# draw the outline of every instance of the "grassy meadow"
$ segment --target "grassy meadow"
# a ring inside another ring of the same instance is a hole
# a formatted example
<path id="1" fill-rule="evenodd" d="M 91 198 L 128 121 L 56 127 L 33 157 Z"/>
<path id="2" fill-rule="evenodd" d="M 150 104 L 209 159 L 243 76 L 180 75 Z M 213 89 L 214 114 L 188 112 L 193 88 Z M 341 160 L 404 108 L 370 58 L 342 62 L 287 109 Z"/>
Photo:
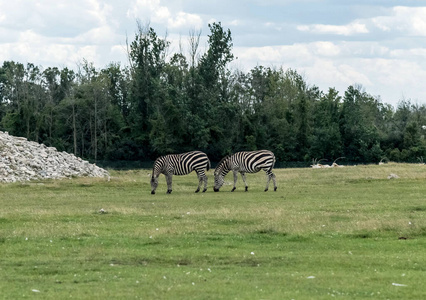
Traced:
<path id="1" fill-rule="evenodd" d="M 167 195 L 164 175 L 160 175 L 160 184 L 155 195 L 150 194 L 150 170 L 110 171 L 111 179 L 83 178 L 0 185 L 0 299 L 63 299 L 67 298 L 88 299 L 324 299 L 339 298 L 362 299 L 421 299 L 426 297 L 426 165 L 388 163 L 390 164 L 322 169 L 275 169 L 279 191 L 264 192 L 265 173 L 246 174 L 250 190 L 246 193 L 240 175 L 236 191 L 231 193 L 232 173 L 225 178 L 226 183 L 217 194 L 212 191 L 213 173 L 209 171 L 209 190 L 205 193 L 194 194 L 197 184 L 196 173 L 174 178 L 172 194 Z M 392 173 L 398 175 L 399 179 L 386 179 Z"/>

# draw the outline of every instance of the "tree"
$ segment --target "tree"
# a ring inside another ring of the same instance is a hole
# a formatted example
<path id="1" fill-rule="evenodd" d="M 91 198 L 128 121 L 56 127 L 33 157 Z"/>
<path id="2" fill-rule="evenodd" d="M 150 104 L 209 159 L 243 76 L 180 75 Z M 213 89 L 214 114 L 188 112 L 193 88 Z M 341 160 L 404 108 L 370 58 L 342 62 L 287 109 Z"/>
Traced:
<path id="1" fill-rule="evenodd" d="M 42 78 L 40 68 L 30 63 L 25 66 L 21 64 L 13 62 L 4 62 L 3 66 L 2 87 L 2 100 L 4 104 L 7 103 L 7 108 L 4 109 L 5 113 L 2 119 L 2 126 L 11 133 L 18 136 L 23 136 L 29 139 L 33 139 L 39 142 L 40 134 L 42 128 L 44 115 L 43 111 L 45 103 L 45 91 L 42 86 Z"/>
<path id="2" fill-rule="evenodd" d="M 382 153 L 380 145 L 380 138 L 375 118 L 379 111 L 380 106 L 378 101 L 358 87 L 350 86 L 345 93 L 343 101 L 341 117 L 340 122 L 340 126 L 343 144 L 345 148 L 344 156 L 348 159 L 354 161 L 362 161 L 371 162 L 380 160 Z"/>
<path id="3" fill-rule="evenodd" d="M 211 33 L 208 37 L 208 44 L 209 46 L 207 52 L 201 57 L 199 65 L 199 71 L 205 85 L 209 90 L 217 88 L 218 81 L 220 77 L 225 69 L 227 64 L 232 61 L 234 57 L 232 53 L 232 39 L 230 30 L 224 30 L 219 21 L 219 23 L 208 24 Z"/>
<path id="4" fill-rule="evenodd" d="M 149 156 L 149 137 L 151 129 L 151 124 L 150 119 L 152 115 L 156 110 L 155 106 L 159 103 L 164 95 L 164 90 L 163 79 L 166 55 L 169 43 L 166 39 L 159 38 L 153 29 L 148 26 L 142 26 L 138 21 L 138 31 L 135 36 L 135 40 L 130 44 L 129 60 L 131 64 L 131 83 L 129 99 L 130 101 L 129 124 L 131 129 L 132 139 L 136 142 L 139 149 L 138 153 L 138 157 L 147 159 Z"/>
<path id="5" fill-rule="evenodd" d="M 188 74 L 188 64 L 185 57 L 182 53 L 177 53 L 172 56 L 170 62 L 164 67 L 164 78 L 162 84 L 164 86 L 160 100 L 155 106 L 156 109 L 152 115 L 151 122 L 150 140 L 153 151 L 162 155 L 164 154 L 173 153 L 191 150 L 191 145 L 186 142 L 186 133 L 187 129 L 185 125 L 186 108 L 185 79 Z"/>
<path id="6" fill-rule="evenodd" d="M 224 125 L 224 121 L 233 119 L 234 110 L 233 106 L 230 102 L 230 91 L 227 71 L 226 66 L 233 59 L 232 48 L 232 39 L 230 30 L 224 30 L 220 23 L 209 24 L 210 34 L 208 37 L 208 49 L 201 57 L 197 66 L 192 66 L 188 75 L 187 88 L 188 101 L 187 103 L 188 111 L 186 119 L 188 126 L 188 139 L 192 142 L 192 146 L 199 149 L 207 149 L 207 154 L 218 156 L 230 150 L 229 142 L 222 143 L 226 138 L 229 131 L 229 123 Z M 198 39 L 193 37 L 191 47 L 191 57 L 194 57 L 198 46 Z"/>
<path id="7" fill-rule="evenodd" d="M 310 147 L 309 151 L 310 157 L 320 159 L 324 158 L 330 160 L 343 156 L 343 148 L 341 136 L 339 128 L 339 119 L 341 98 L 338 94 L 338 91 L 333 88 L 330 88 L 327 94 L 321 96 L 320 100 L 316 102 L 313 108 L 313 120 L 312 133 L 310 136 Z"/>

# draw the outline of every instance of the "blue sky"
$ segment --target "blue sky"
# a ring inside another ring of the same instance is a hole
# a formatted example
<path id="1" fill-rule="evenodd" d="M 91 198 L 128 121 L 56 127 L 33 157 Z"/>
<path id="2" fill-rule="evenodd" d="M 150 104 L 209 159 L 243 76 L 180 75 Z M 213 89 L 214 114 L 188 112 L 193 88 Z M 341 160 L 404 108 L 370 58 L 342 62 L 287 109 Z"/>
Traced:
<path id="1" fill-rule="evenodd" d="M 297 70 L 310 85 L 315 85 L 326 92 L 329 87 L 335 87 L 342 95 L 349 85 L 358 84 L 374 96 L 379 96 L 383 102 L 396 106 L 399 100 L 410 100 L 414 103 L 426 104 L 426 1 L 361 0 L 353 1 L 290 0 L 214 1 L 186 0 L 175 1 L 167 0 L 112 0 L 108 1 L 88 0 L 60 1 L 56 0 L 34 1 L 17 0 L 13 1 L 0 0 L 0 61 L 12 60 L 24 63 L 30 62 L 43 67 L 67 67 L 75 69 L 83 58 L 94 63 L 96 67 L 103 68 L 111 62 L 119 62 L 123 65 L 127 65 L 126 38 L 133 40 L 138 20 L 153 27 L 159 36 L 166 36 L 171 43 L 170 53 L 179 50 L 180 44 L 184 52 L 188 50 L 188 33 L 192 30 L 201 30 L 201 53 L 206 44 L 209 23 L 221 22 L 222 26 L 231 30 L 236 59 L 230 67 L 247 71 L 258 65 L 285 69 L 290 68 Z"/>

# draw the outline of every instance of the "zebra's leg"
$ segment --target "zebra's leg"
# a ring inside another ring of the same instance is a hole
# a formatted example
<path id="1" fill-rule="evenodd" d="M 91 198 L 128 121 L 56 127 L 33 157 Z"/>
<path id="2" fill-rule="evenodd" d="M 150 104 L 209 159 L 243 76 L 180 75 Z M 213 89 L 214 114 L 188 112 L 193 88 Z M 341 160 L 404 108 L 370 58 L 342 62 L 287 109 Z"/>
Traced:
<path id="1" fill-rule="evenodd" d="M 246 193 L 248 190 L 248 186 L 246 182 L 246 180 L 245 173 L 243 172 L 241 172 L 241 174 L 243 181 L 245 185 L 245 189 Z"/>
<path id="2" fill-rule="evenodd" d="M 200 170 L 202 171 L 196 171 L 197 173 L 197 177 L 199 182 L 197 190 L 194 192 L 197 193 L 201 190 L 200 189 L 202 184 L 204 181 L 204 188 L 202 192 L 205 192 L 207 189 L 207 177 L 204 171 L 205 170 Z"/>
<path id="3" fill-rule="evenodd" d="M 196 171 L 197 173 L 198 183 L 199 181 L 198 186 L 196 190 L 195 193 L 198 193 L 200 190 L 201 185 L 203 180 L 201 172 Z"/>
<path id="4" fill-rule="evenodd" d="M 235 191 L 236 187 L 237 177 L 238 174 L 237 171 L 233 171 L 234 181 L 234 185 L 232 190 L 231 191 L 231 192 Z"/>
<path id="5" fill-rule="evenodd" d="M 204 170 L 203 172 L 204 187 L 204 188 L 202 192 L 204 192 L 202 193 L 206 192 L 207 188 L 208 178 L 206 174 L 205 175 Z"/>
<path id="6" fill-rule="evenodd" d="M 277 191 L 276 177 L 274 173 L 272 173 L 272 179 L 274 186 L 274 191 Z"/>
<path id="7" fill-rule="evenodd" d="M 266 172 L 267 181 L 266 186 L 264 191 L 266 192 L 266 190 L 267 192 L 269 188 L 269 184 L 271 179 L 273 175 L 273 173 L 272 172 L 267 170 L 268 171 L 264 171 Z"/>
<path id="8" fill-rule="evenodd" d="M 170 194 L 172 191 L 172 174 L 167 174 L 169 175 L 166 175 L 167 189 L 168 187 L 167 191 L 167 194 Z"/>
<path id="9" fill-rule="evenodd" d="M 270 180 L 272 179 L 274 186 L 274 191 L 278 190 L 277 189 L 276 181 L 276 177 L 274 173 L 273 174 L 271 170 L 267 171 L 266 172 L 267 178 L 267 182 L 265 190 L 265 192 L 268 191 Z"/>

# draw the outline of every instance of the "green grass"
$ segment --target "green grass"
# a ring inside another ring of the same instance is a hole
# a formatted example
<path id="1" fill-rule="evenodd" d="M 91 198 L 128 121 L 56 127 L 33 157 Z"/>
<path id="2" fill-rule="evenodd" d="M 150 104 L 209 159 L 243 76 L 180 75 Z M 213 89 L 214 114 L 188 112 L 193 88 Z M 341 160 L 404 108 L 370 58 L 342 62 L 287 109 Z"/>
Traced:
<path id="1" fill-rule="evenodd" d="M 426 263 L 426 166 L 405 164 L 389 164 L 380 166 L 362 166 L 327 169 L 276 169 L 278 192 L 264 192 L 265 173 L 247 174 L 249 191 L 245 192 L 240 176 L 236 192 L 231 193 L 232 173 L 226 177 L 226 183 L 218 194 L 212 191 L 213 175 L 209 172 L 209 190 L 205 193 L 194 194 L 197 184 L 196 174 L 174 178 L 172 195 L 167 195 L 164 175 L 160 177 L 160 184 L 155 195 L 150 195 L 149 170 L 125 171 L 111 171 L 111 180 L 88 178 L 20 184 L 0 184 L 0 299 L 23 299 L 27 298 L 56 299 L 70 298 L 85 299 L 325 299 L 335 298 L 364 299 L 425 299 Z M 396 173 L 401 178 L 388 180 L 389 173 Z"/>

